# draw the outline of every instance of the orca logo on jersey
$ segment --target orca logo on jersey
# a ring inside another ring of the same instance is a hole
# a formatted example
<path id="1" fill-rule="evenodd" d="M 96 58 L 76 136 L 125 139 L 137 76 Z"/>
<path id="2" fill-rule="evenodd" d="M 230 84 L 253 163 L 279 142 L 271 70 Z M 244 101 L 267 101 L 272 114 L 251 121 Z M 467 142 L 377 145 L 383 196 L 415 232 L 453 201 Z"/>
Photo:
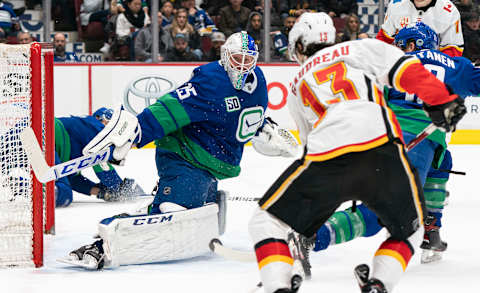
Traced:
<path id="1" fill-rule="evenodd" d="M 255 135 L 259 127 L 262 125 L 264 117 L 264 110 L 260 105 L 255 107 L 247 108 L 240 113 L 238 122 L 237 131 L 236 137 L 238 141 L 242 142 L 246 142 Z"/>
<path id="2" fill-rule="evenodd" d="M 150 76 L 141 76 L 131 81 L 125 89 L 124 93 L 123 104 L 128 111 L 136 115 L 140 113 L 144 108 L 149 106 L 156 102 L 157 99 L 166 94 L 174 90 L 177 86 L 175 82 L 165 77 L 158 75 L 152 75 Z"/>

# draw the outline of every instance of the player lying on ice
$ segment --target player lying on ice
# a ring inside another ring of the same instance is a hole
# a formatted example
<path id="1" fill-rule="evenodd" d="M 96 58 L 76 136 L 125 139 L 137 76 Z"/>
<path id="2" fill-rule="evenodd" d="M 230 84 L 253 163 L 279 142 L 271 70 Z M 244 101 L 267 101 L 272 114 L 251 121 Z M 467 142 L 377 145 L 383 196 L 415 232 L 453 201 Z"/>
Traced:
<path id="1" fill-rule="evenodd" d="M 423 250 L 422 255 L 422 263 L 440 260 L 442 252 L 446 250 L 447 244 L 440 239 L 440 232 L 441 222 L 446 195 L 446 183 L 448 179 L 449 173 L 439 170 L 450 170 L 452 166 L 452 160 L 447 148 L 445 132 L 437 131 L 431 135 L 407 153 L 408 158 L 417 171 L 420 181 L 423 186 L 428 214 L 425 223 L 425 229 L 424 240 L 420 246 Z M 475 67 L 468 59 L 461 57 L 451 57 L 437 51 L 438 43 L 437 35 L 426 24 L 418 23 L 400 30 L 395 37 L 394 44 L 409 54 L 417 57 L 428 70 L 435 74 L 437 78 L 449 86 L 453 91 L 463 98 L 480 95 L 480 69 Z M 378 233 L 382 227 L 376 215 L 363 204 L 356 207 L 356 212 L 351 209 L 337 212 L 317 231 L 314 241 L 309 243 L 308 239 L 301 238 L 304 253 L 308 255 L 308 246 L 313 245 L 313 251 L 324 250 L 330 245 L 346 242 L 358 237 L 369 237 Z M 407 95 L 391 89 L 388 93 L 388 104 L 397 116 L 405 141 L 409 141 L 431 122 L 422 109 L 422 101 L 415 95 Z"/>
<path id="2" fill-rule="evenodd" d="M 297 292 L 302 279 L 292 271 L 294 262 L 287 244 L 288 234 L 291 228 L 307 237 L 312 237 L 344 201 L 360 200 L 374 212 L 387 229 L 390 235 L 379 247 L 374 256 L 371 274 L 367 265 L 360 265 L 355 270 L 361 292 L 378 293 L 391 292 L 402 276 L 416 248 L 420 245 L 423 234 L 423 222 L 426 212 L 422 189 L 418 175 L 406 156 L 401 130 L 393 112 L 387 106 L 382 94 L 384 84 L 403 92 L 416 93 L 424 102 L 423 108 L 434 124 L 446 131 L 452 131 L 466 112 L 463 99 L 447 90 L 446 86 L 425 69 L 416 55 L 406 55 L 399 49 L 378 40 L 368 39 L 346 42 L 334 45 L 336 31 L 331 18 L 326 13 L 303 13 L 289 33 L 289 53 L 301 66 L 293 80 L 292 95 L 288 101 L 289 110 L 299 129 L 300 138 L 306 149 L 304 156 L 293 163 L 272 185 L 262 198 L 249 223 L 249 231 L 254 244 L 261 280 L 266 293 L 284 293 Z"/>
<path id="3" fill-rule="evenodd" d="M 101 182 L 95 183 L 85 177 L 80 173 L 57 179 L 55 183 L 55 187 L 56 207 L 64 207 L 71 204 L 73 197 L 72 190 L 85 195 L 95 195 L 100 199 L 107 201 L 116 201 L 131 198 L 144 193 L 142 189 L 136 184 L 133 179 L 126 178 L 122 180 L 111 164 L 108 164 L 108 170 L 104 170 L 98 165 L 93 167 L 95 174 Z M 76 116 L 55 118 L 55 165 L 82 156 L 82 150 L 109 122 L 113 114 L 113 110 L 102 107 L 96 111 L 90 116 L 80 117 Z"/>
<path id="4" fill-rule="evenodd" d="M 95 183 L 84 176 L 79 172 L 69 176 L 57 179 L 55 183 L 55 203 L 56 207 L 65 207 L 71 204 L 73 197 L 73 191 L 87 195 L 94 195 L 98 198 L 107 201 L 116 201 L 133 197 L 144 193 L 142 189 L 137 185 L 133 179 L 126 178 L 122 180 L 111 164 L 107 164 L 104 169 L 99 166 L 92 167 L 100 183 Z M 91 115 L 82 117 L 78 116 L 62 117 L 55 118 L 55 164 L 59 164 L 82 156 L 82 150 L 108 123 L 112 115 L 113 110 L 105 108 L 100 108 Z M 24 128 L 25 122 L 20 122 L 17 127 L 13 128 L 9 134 L 0 137 L 0 145 L 5 149 L 11 149 L 10 144 L 18 144 L 18 131 Z M 8 175 L 12 195 L 16 195 L 19 191 L 18 188 L 29 188 L 29 181 L 23 176 L 17 174 L 13 175 L 11 171 Z M 13 156 L 18 155 L 15 153 L 9 153 Z"/>
<path id="5" fill-rule="evenodd" d="M 153 201 L 137 214 L 123 214 L 102 220 L 99 225 L 99 240 L 71 252 L 65 262 L 93 269 L 123 265 L 148 263 L 188 258 L 207 253 L 210 240 L 222 234 L 225 228 L 226 193 L 217 190 L 217 180 L 238 176 L 244 144 L 255 136 L 256 148 L 279 155 L 292 156 L 296 150 L 296 143 L 293 137 L 280 129 L 270 119 L 263 119 L 268 102 L 266 82 L 261 69 L 256 66 L 258 51 L 253 39 L 245 31 L 231 35 L 221 49 L 222 60 L 196 67 L 190 80 L 177 89 L 161 97 L 136 117 L 125 111 L 116 111 L 109 124 L 85 149 L 92 153 L 114 144 L 113 158 L 122 161 L 133 144 L 140 148 L 155 139 L 156 153 L 155 157 L 159 179 Z"/>

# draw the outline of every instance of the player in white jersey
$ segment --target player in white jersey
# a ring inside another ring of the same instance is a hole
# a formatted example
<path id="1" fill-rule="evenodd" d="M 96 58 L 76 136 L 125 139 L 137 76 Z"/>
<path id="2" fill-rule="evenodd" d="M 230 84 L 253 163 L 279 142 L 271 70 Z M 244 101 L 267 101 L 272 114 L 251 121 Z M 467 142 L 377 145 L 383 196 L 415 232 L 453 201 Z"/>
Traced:
<path id="1" fill-rule="evenodd" d="M 326 13 L 304 13 L 292 29 L 289 36 L 289 53 L 302 65 L 292 84 L 293 95 L 289 97 L 288 104 L 291 113 L 298 127 L 301 140 L 305 147 L 305 155 L 292 164 L 273 184 L 262 198 L 249 223 L 250 236 L 253 240 L 262 282 L 266 293 L 280 293 L 297 292 L 301 282 L 301 276 L 291 274 L 293 261 L 286 239 L 290 228 L 307 237 L 311 237 L 342 203 L 349 200 L 360 200 L 373 211 L 392 235 L 381 244 L 374 257 L 371 276 L 367 265 L 361 265 L 355 269 L 362 292 L 391 292 L 405 270 L 412 255 L 421 242 L 425 209 L 423 194 L 417 174 L 406 156 L 400 129 L 394 114 L 386 105 L 382 92 L 384 85 L 417 94 L 426 104 L 425 109 L 436 125 L 450 132 L 466 111 L 463 101 L 456 95 L 449 93 L 445 86 L 423 67 L 415 56 L 405 54 L 399 49 L 378 40 L 367 39 L 334 44 L 336 32 L 331 18 Z"/>
<path id="2" fill-rule="evenodd" d="M 423 22 L 433 29 L 439 36 L 440 41 L 439 50 L 444 53 L 453 57 L 462 55 L 464 44 L 460 17 L 460 13 L 453 3 L 448 0 L 391 0 L 388 6 L 384 23 L 377 35 L 377 38 L 386 42 L 392 44 L 398 31 L 409 24 L 413 24 L 417 22 Z"/>

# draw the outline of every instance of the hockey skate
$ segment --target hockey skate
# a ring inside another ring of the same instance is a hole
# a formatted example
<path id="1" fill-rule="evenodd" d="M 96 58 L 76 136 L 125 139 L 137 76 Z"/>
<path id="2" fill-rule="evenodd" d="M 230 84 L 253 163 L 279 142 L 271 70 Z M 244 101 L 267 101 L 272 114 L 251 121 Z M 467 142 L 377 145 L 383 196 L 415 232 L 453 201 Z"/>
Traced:
<path id="1" fill-rule="evenodd" d="M 424 239 L 420 247 L 423 249 L 421 259 L 421 263 L 428 263 L 441 260 L 442 258 L 442 254 L 447 248 L 447 243 L 441 240 L 439 231 L 440 227 L 436 226 L 436 221 L 437 219 L 433 216 L 428 215 L 425 221 L 425 228 Z"/>
<path id="2" fill-rule="evenodd" d="M 275 291 L 274 293 L 295 293 L 298 291 L 303 279 L 300 275 L 295 274 L 295 275 L 292 276 L 291 281 L 291 288 L 282 288 Z"/>
<path id="3" fill-rule="evenodd" d="M 101 239 L 96 241 L 92 244 L 83 246 L 78 249 L 71 251 L 67 257 L 62 259 L 58 259 L 57 261 L 75 266 L 79 266 L 91 270 L 100 270 L 105 266 L 104 256 L 105 256 L 102 245 L 103 245 L 103 240 Z"/>
<path id="4" fill-rule="evenodd" d="M 368 266 L 369 265 L 363 264 L 357 266 L 354 270 L 354 274 L 356 278 L 362 293 L 388 293 L 383 283 L 379 280 L 375 278 L 373 278 L 369 279 L 369 274 L 370 270 Z"/>
<path id="5" fill-rule="evenodd" d="M 311 279 L 311 266 L 309 258 L 309 254 L 311 249 L 313 249 L 314 243 L 313 241 L 298 233 L 291 231 L 288 235 L 288 244 L 292 253 L 292 256 L 294 260 L 294 273 L 298 272 L 307 279 Z M 302 268 L 297 268 L 300 266 Z"/>

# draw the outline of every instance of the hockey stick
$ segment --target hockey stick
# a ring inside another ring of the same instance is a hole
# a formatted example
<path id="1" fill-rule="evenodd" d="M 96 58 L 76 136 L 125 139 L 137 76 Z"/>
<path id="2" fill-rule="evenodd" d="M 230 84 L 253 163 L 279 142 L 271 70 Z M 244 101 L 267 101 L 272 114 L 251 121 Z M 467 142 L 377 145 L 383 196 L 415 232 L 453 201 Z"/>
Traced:
<path id="1" fill-rule="evenodd" d="M 411 150 L 436 130 L 437 130 L 437 126 L 436 126 L 432 123 L 430 123 L 427 127 L 422 130 L 417 136 L 406 145 L 406 147 L 405 147 L 407 152 Z"/>
<path id="2" fill-rule="evenodd" d="M 76 173 L 86 168 L 105 162 L 107 162 L 110 156 L 110 148 L 107 148 L 98 152 L 83 156 L 51 167 L 47 165 L 35 135 L 32 128 L 28 127 L 20 133 L 20 139 L 24 148 L 33 170 L 39 182 L 44 183 Z"/>
<path id="3" fill-rule="evenodd" d="M 466 175 L 466 172 L 461 171 L 457 171 L 445 169 L 438 169 L 438 171 L 452 174 L 457 175 Z"/>
<path id="4" fill-rule="evenodd" d="M 209 246 L 211 251 L 225 258 L 225 259 L 238 261 L 243 262 L 256 262 L 256 257 L 254 253 L 253 252 L 236 250 L 224 246 L 221 241 L 217 238 L 213 238 L 210 242 Z"/>
<path id="5" fill-rule="evenodd" d="M 235 196 L 229 196 L 228 195 L 227 200 L 234 201 L 254 202 L 260 201 L 261 197 L 253 197 Z"/>

